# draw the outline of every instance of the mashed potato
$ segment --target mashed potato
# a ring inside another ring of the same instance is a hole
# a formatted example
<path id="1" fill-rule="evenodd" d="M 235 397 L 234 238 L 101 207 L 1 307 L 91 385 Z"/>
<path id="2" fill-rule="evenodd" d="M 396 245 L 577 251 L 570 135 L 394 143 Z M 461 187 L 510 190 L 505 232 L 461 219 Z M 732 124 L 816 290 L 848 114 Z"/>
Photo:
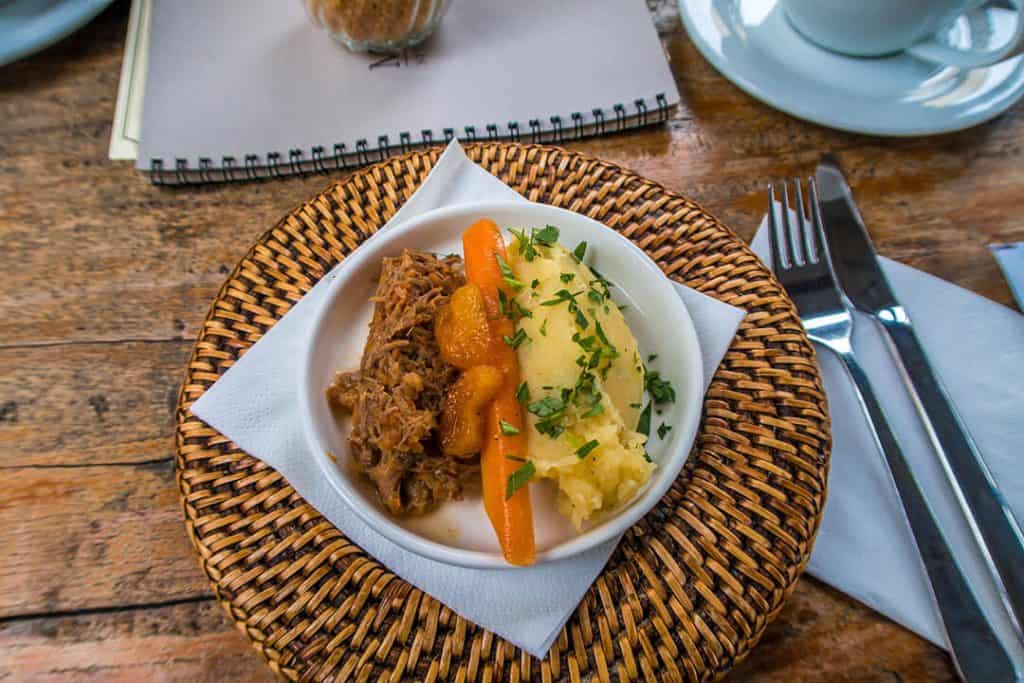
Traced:
<path id="1" fill-rule="evenodd" d="M 560 510 L 579 528 L 593 515 L 630 501 L 647 481 L 653 468 L 644 451 L 645 436 L 635 431 L 643 398 L 644 372 L 636 341 L 614 301 L 610 297 L 606 283 L 555 241 L 557 234 L 551 228 L 546 241 L 517 238 L 508 249 L 510 267 L 523 286 L 510 305 L 526 338 L 517 347 L 521 376 L 530 397 L 520 396 L 525 406 L 529 453 L 538 477 L 554 479 L 558 486 Z"/>

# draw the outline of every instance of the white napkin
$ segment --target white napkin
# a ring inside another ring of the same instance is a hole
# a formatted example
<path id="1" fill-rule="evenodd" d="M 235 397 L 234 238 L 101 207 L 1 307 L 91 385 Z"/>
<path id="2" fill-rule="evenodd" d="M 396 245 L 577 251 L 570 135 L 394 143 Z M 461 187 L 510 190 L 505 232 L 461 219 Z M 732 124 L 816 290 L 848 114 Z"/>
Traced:
<path id="1" fill-rule="evenodd" d="M 807 571 L 945 649 L 949 649 L 940 618 L 929 591 L 926 576 L 881 453 L 876 448 L 841 363 L 826 349 L 817 347 L 832 419 L 833 443 L 828 499 L 823 521 Z M 1018 520 L 1024 520 L 1024 316 L 996 303 L 903 264 L 882 257 L 882 267 L 896 295 L 910 315 L 925 351 L 954 401 L 987 464 Z M 869 378 L 890 423 L 959 564 L 1004 646 L 1020 667 L 1024 664 L 1024 646 L 1016 635 L 952 491 L 879 330 L 869 317 L 856 313 L 853 347 Z M 768 237 L 764 221 L 751 245 L 767 263 Z"/>
<path id="2" fill-rule="evenodd" d="M 298 371 L 311 322 L 329 275 L 318 284 L 193 405 L 191 412 L 235 442 L 240 448 L 277 469 L 304 498 L 352 540 L 402 578 L 430 594 L 462 616 L 490 630 L 537 657 L 543 657 L 560 630 L 611 555 L 618 541 L 611 542 L 561 562 L 508 571 L 459 568 L 422 558 L 390 542 L 359 519 L 320 476 L 309 455 L 298 409 Z M 425 182 L 383 229 L 435 208 L 484 200 L 525 199 L 469 160 L 456 142 L 451 143 Z M 745 313 L 686 287 L 677 288 L 694 321 L 700 341 L 706 382 L 711 380 Z"/>

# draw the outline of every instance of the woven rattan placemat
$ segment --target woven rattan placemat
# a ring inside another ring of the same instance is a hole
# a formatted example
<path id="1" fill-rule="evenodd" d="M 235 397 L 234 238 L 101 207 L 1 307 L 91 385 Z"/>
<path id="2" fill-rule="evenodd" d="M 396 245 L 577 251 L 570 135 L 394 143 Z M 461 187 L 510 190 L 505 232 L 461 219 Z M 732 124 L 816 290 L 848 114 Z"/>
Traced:
<path id="1" fill-rule="evenodd" d="M 303 500 L 279 474 L 191 415 L 188 407 L 332 267 L 387 221 L 425 178 L 442 150 L 429 149 L 386 160 L 330 185 L 264 234 L 236 267 L 214 301 L 191 355 L 177 408 L 177 475 L 188 533 L 222 606 L 276 672 L 291 680 L 527 681 L 708 680 L 721 676 L 745 656 L 777 613 L 806 563 L 823 510 L 830 443 L 826 405 L 813 350 L 784 291 L 737 236 L 691 201 L 613 164 L 553 147 L 483 142 L 465 147 L 470 157 L 526 197 L 588 215 L 626 235 L 645 250 L 673 278 L 749 313 L 708 389 L 696 448 L 669 494 L 629 532 L 542 662 L 534 659 L 404 582 L 353 544 Z"/>

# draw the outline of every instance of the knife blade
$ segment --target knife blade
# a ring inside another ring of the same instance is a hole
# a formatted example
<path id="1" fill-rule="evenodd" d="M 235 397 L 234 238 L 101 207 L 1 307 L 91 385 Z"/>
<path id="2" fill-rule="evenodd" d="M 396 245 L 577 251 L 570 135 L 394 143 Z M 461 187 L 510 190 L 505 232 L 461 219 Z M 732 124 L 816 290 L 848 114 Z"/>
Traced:
<path id="1" fill-rule="evenodd" d="M 827 157 L 820 162 L 815 175 L 830 266 L 841 290 L 853 307 L 872 316 L 883 332 L 919 415 L 939 456 L 945 461 L 944 471 L 952 476 L 950 482 L 1000 592 L 1000 596 L 1020 637 L 1024 613 L 1024 535 L 941 382 L 935 373 L 915 333 L 911 319 L 896 298 L 879 264 L 876 251 L 837 162 Z"/>

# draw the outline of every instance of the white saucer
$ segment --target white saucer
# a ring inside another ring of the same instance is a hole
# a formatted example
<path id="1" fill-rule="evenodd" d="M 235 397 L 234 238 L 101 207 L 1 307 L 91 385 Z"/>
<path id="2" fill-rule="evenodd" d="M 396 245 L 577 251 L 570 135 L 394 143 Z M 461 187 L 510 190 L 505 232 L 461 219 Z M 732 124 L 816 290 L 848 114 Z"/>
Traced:
<path id="1" fill-rule="evenodd" d="M 778 0 L 679 0 L 681 16 L 689 35 L 704 57 L 730 81 L 757 99 L 801 119 L 846 131 L 889 136 L 929 135 L 963 129 L 993 118 L 1007 109 L 1024 95 L 1024 55 L 993 66 L 962 71 L 955 68 L 932 64 L 906 54 L 875 58 L 851 58 L 827 51 L 803 38 L 788 22 Z M 981 44 L 1001 45 L 1016 21 L 1011 11 L 993 8 L 959 18 L 943 39 L 960 48 Z"/>

